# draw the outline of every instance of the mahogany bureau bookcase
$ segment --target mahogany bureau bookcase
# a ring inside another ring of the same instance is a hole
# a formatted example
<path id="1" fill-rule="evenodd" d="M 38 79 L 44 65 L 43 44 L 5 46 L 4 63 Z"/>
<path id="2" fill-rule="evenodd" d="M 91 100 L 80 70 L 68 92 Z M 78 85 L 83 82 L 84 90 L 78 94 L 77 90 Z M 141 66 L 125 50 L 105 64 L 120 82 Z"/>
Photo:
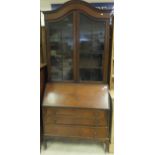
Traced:
<path id="1" fill-rule="evenodd" d="M 66 3 L 58 9 L 53 11 L 46 11 L 44 12 L 45 21 L 47 56 L 48 82 L 45 89 L 42 106 L 43 128 L 43 140 L 46 147 L 46 141 L 54 137 L 63 138 L 83 139 L 103 142 L 106 146 L 106 150 L 108 151 L 110 140 L 111 103 L 110 102 L 108 90 L 108 83 L 110 58 L 109 45 L 110 15 L 110 11 L 104 10 L 99 10 L 91 6 L 87 3 L 79 0 L 77 1 L 73 0 Z"/>

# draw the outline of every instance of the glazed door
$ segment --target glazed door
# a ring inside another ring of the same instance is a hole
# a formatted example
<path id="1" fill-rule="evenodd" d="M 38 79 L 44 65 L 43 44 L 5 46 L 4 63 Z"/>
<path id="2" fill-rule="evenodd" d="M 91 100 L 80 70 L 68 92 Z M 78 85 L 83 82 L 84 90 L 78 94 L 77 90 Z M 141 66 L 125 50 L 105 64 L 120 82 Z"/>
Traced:
<path id="1" fill-rule="evenodd" d="M 49 81 L 72 81 L 73 79 L 73 39 L 74 41 L 73 32 L 73 14 L 70 14 L 58 20 L 53 21 L 49 21 L 46 23 L 47 27 L 47 32 L 48 58 L 49 67 L 48 71 L 49 75 Z"/>
<path id="2" fill-rule="evenodd" d="M 78 81 L 84 82 L 97 81 L 95 82 L 103 81 L 103 71 L 104 59 L 105 39 L 105 31 L 106 21 L 105 23 L 104 19 L 97 19 L 93 17 L 90 17 L 82 13 L 80 13 L 79 16 L 79 48 L 78 55 L 79 53 L 78 60 L 78 70 L 79 74 Z"/>

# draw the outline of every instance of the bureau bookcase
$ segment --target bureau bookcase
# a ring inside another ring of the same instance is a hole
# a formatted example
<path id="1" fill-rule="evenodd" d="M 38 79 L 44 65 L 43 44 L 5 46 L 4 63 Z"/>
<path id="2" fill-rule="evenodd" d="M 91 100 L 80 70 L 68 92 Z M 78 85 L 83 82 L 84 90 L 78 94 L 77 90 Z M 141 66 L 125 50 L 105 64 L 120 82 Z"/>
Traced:
<path id="1" fill-rule="evenodd" d="M 99 10 L 90 6 L 88 3 L 79 0 L 77 1 L 73 0 L 66 3 L 58 9 L 53 11 L 44 11 L 46 38 L 48 78 L 48 82 L 46 86 L 44 96 L 42 108 L 43 112 L 43 137 L 45 144 L 47 139 L 54 137 L 73 138 L 77 138 L 101 141 L 105 143 L 108 149 L 110 138 L 110 118 L 111 110 L 108 89 L 109 66 L 110 62 L 109 42 L 110 38 L 109 34 L 110 20 L 110 11 L 106 10 Z"/>

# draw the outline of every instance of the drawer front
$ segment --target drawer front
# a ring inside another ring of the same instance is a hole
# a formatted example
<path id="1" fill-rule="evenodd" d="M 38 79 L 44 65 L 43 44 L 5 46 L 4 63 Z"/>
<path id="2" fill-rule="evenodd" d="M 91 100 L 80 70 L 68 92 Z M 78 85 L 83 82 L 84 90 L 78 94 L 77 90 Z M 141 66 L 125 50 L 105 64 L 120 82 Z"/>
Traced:
<path id="1" fill-rule="evenodd" d="M 101 139 L 105 138 L 109 138 L 109 132 L 107 127 L 102 127 L 100 128 L 96 128 L 95 131 L 95 138 Z"/>
<path id="2" fill-rule="evenodd" d="M 94 111 L 85 110 L 73 109 L 47 109 L 46 114 L 48 115 L 46 116 L 59 115 L 73 116 L 76 117 L 74 116 L 80 117 L 78 116 L 83 117 L 88 117 L 86 118 L 91 117 L 95 116 L 94 115 Z"/>
<path id="3" fill-rule="evenodd" d="M 94 110 L 78 109 L 70 109 L 54 108 L 43 108 L 43 111 L 44 115 L 49 116 L 61 115 L 64 116 L 64 115 L 69 116 L 76 117 L 89 118 L 93 118 L 95 117 L 101 119 L 99 118 L 103 119 L 107 119 L 107 116 L 108 112 L 106 111 Z"/>
<path id="4" fill-rule="evenodd" d="M 108 112 L 106 111 L 92 110 L 70 109 L 60 109 L 44 108 L 43 110 L 43 114 L 44 124 L 49 124 L 72 125 L 81 125 L 98 126 L 104 126 L 104 127 L 108 125 Z"/>
<path id="5" fill-rule="evenodd" d="M 107 120 L 103 121 L 102 119 L 95 119 L 95 117 L 91 119 L 85 118 L 72 117 L 66 116 L 56 116 L 50 117 L 52 116 L 48 116 L 44 119 L 44 123 L 46 124 L 50 124 L 65 125 L 80 125 L 95 126 L 107 126 Z"/>
<path id="6" fill-rule="evenodd" d="M 65 137 L 71 137 L 88 138 L 94 138 L 101 139 L 108 138 L 108 129 L 106 128 L 97 128 L 81 127 L 77 127 L 79 126 L 75 127 L 58 125 L 47 125 L 44 130 L 44 134 L 47 136 L 55 136 L 62 137 L 60 136 Z"/>

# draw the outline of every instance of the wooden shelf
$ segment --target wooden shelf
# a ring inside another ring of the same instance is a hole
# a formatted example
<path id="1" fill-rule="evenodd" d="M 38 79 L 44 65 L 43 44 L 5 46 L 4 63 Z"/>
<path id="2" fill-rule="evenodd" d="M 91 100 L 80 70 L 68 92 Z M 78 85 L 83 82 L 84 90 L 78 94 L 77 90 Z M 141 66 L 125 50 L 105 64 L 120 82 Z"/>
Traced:
<path id="1" fill-rule="evenodd" d="M 80 55 L 102 55 L 103 53 L 104 52 L 100 53 L 95 52 L 97 53 L 93 52 L 80 52 Z"/>
<path id="2" fill-rule="evenodd" d="M 84 65 L 84 67 L 80 67 L 80 69 L 101 69 L 103 67 L 97 67 L 89 66 L 91 67 L 87 66 L 85 67 Z"/>

